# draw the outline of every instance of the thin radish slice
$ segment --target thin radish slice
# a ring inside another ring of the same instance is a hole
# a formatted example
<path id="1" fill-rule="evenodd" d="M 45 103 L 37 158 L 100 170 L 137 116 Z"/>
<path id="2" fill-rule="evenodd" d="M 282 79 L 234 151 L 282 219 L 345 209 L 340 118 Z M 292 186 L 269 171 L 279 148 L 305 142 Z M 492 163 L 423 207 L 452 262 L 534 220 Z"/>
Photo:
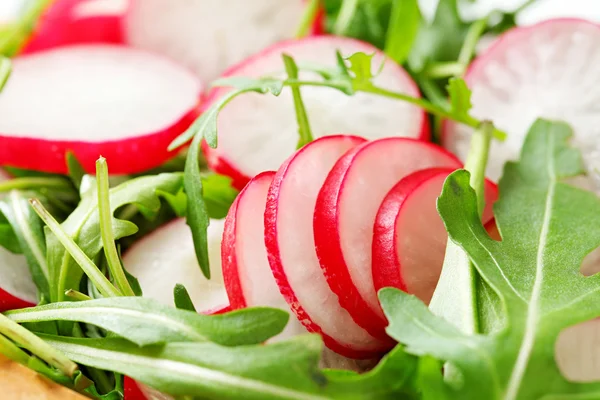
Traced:
<path id="1" fill-rule="evenodd" d="M 118 44 L 124 41 L 122 26 L 122 21 L 131 0 L 57 0 L 48 8 L 42 16 L 38 26 L 22 52 L 30 53 L 59 46 L 84 43 L 113 43 Z"/>
<path id="2" fill-rule="evenodd" d="M 183 218 L 173 221 L 153 232 L 136 243 L 123 257 L 123 263 L 128 272 L 137 277 L 143 292 L 143 296 L 152 298 L 166 305 L 173 306 L 173 289 L 177 283 L 184 284 L 196 309 L 200 312 L 213 313 L 229 303 L 223 280 L 221 269 L 220 249 L 224 220 L 211 220 L 208 231 L 209 259 L 211 266 L 211 279 L 207 280 L 202 273 L 196 259 L 191 232 Z"/>
<path id="3" fill-rule="evenodd" d="M 222 110 L 218 118 L 219 142 L 217 149 L 205 148 L 209 165 L 216 171 L 236 178 L 237 187 L 244 184 L 251 177 L 262 171 L 276 169 L 295 151 L 297 142 L 297 126 L 292 97 L 289 88 L 284 88 L 283 93 L 278 97 L 249 93 L 235 99 Z M 388 98 L 362 93 L 348 96 L 334 89 L 321 87 L 302 87 L 301 92 L 315 137 L 321 137 L 336 132 L 355 132 L 368 139 L 374 139 L 391 136 L 404 136 L 414 138 L 426 138 L 428 134 L 425 113 L 416 106 Z M 336 68 L 336 49 L 346 56 L 359 52 L 374 54 L 374 65 L 379 65 L 386 60 L 382 52 L 369 44 L 353 39 L 329 36 L 320 36 L 280 43 L 246 60 L 225 73 L 224 77 L 240 76 L 257 77 L 268 75 L 283 76 L 282 53 L 295 57 L 297 64 L 313 64 Z M 390 90 L 402 92 L 415 97 L 419 96 L 418 88 L 404 70 L 391 60 L 387 60 L 381 73 L 374 79 L 375 83 Z M 230 88 L 216 88 L 209 94 L 207 105 L 229 92 Z M 316 73 L 301 72 L 300 79 L 316 80 Z"/>
<path id="4" fill-rule="evenodd" d="M 339 297 L 340 304 L 352 312 L 353 318 L 364 328 L 372 332 L 383 332 L 387 323 L 379 304 L 373 280 L 371 255 L 373 239 L 373 230 L 378 210 L 387 193 L 399 180 L 416 171 L 427 168 L 436 167 L 458 168 L 462 165 L 453 155 L 430 143 L 406 138 L 388 138 L 366 143 L 346 153 L 334 166 L 322 187 L 317 200 L 314 218 L 314 234 L 317 253 L 330 287 Z"/>
<path id="5" fill-rule="evenodd" d="M 126 39 L 131 45 L 164 54 L 190 68 L 206 81 L 213 80 L 228 67 L 242 60 L 246 57 L 276 42 L 293 37 L 302 16 L 305 5 L 303 0 L 188 0 L 184 1 L 156 0 L 134 0 L 126 19 Z"/>
<path id="6" fill-rule="evenodd" d="M 265 215 L 265 241 L 270 265 L 281 292 L 302 324 L 311 332 L 317 332 L 321 334 L 327 347 L 344 356 L 355 358 L 369 358 L 390 348 L 389 338 L 377 339 L 355 323 L 351 315 L 354 310 L 342 308 L 336 295 L 329 287 L 321 269 L 316 252 L 313 231 L 318 231 L 322 228 L 318 223 L 313 224 L 313 215 L 319 191 L 329 172 L 338 159 L 345 153 L 358 145 L 364 143 L 364 139 L 352 136 L 337 135 L 325 137 L 310 143 L 298 151 L 283 164 L 275 176 L 268 193 Z"/>
<path id="7" fill-rule="evenodd" d="M 65 153 L 71 149 L 89 172 L 94 170 L 95 160 L 101 155 L 107 158 L 113 174 L 123 174 L 143 171 L 161 164 L 175 153 L 167 152 L 167 145 L 188 127 L 191 122 L 198 114 L 198 104 L 203 85 L 189 72 L 168 60 L 142 51 L 111 45 L 85 45 L 64 47 L 16 58 L 13 63 L 13 72 L 0 96 L 0 165 L 9 165 L 42 171 L 66 173 Z"/>
<path id="8" fill-rule="evenodd" d="M 34 306 L 37 302 L 37 290 L 32 278 L 26 259 L 23 255 L 15 254 L 0 246 L 0 312 L 4 312 L 9 310 L 30 307 Z M 10 176 L 0 168 L 0 182 L 9 180 Z"/>
<path id="9" fill-rule="evenodd" d="M 497 127 L 507 132 L 509 137 L 503 142 L 493 141 L 487 171 L 492 180 L 499 179 L 505 161 L 517 157 L 528 128 L 539 117 L 563 120 L 569 123 L 575 130 L 574 142 L 582 151 L 589 170 L 594 172 L 600 164 L 600 149 L 597 138 L 600 133 L 600 114 L 597 109 L 599 92 L 596 83 L 600 77 L 600 71 L 594 67 L 600 58 L 600 26 L 582 20 L 558 19 L 541 23 L 530 27 L 513 29 L 500 37 L 488 50 L 473 62 L 465 78 L 472 91 L 473 116 L 492 120 Z M 445 128 L 443 142 L 446 147 L 457 154 L 462 159 L 466 159 L 472 130 L 449 121 Z"/>
<path id="10" fill-rule="evenodd" d="M 372 252 L 373 278 L 376 290 L 386 287 L 395 287 L 415 295 L 428 304 L 439 279 L 448 236 L 436 207 L 437 198 L 441 193 L 444 182 L 453 169 L 441 168 L 433 168 L 415 172 L 405 177 L 388 192 L 379 209 L 374 228 Z M 493 218 L 492 206 L 498 195 L 497 185 L 490 181 L 486 181 L 485 188 L 486 207 L 481 220 L 485 223 Z"/>

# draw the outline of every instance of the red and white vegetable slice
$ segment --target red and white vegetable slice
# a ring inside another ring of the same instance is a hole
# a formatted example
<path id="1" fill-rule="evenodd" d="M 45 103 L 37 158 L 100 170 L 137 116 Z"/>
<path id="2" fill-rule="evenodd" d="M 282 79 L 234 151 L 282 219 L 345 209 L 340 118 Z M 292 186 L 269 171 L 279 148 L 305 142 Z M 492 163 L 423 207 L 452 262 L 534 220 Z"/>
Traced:
<path id="1" fill-rule="evenodd" d="M 224 222 L 220 220 L 211 220 L 208 230 L 209 259 L 211 267 L 211 279 L 207 280 L 202 273 L 196 259 L 191 232 L 184 219 L 180 218 L 169 223 L 146 236 L 134 244 L 126 253 L 123 258 L 124 265 L 128 272 L 135 276 L 138 280 L 142 289 L 144 297 L 152 298 L 166 305 L 173 306 L 173 289 L 177 283 L 185 285 L 193 303 L 198 311 L 208 314 L 219 313 L 224 306 L 229 304 L 227 294 L 224 286 L 221 268 L 220 248 Z"/>
<path id="2" fill-rule="evenodd" d="M 122 21 L 131 0 L 57 0 L 44 12 L 34 33 L 24 48 L 22 53 L 29 53 L 64 45 L 87 43 L 123 43 L 123 36 Z"/>
<path id="3" fill-rule="evenodd" d="M 126 19 L 126 39 L 129 44 L 166 55 L 192 69 L 198 76 L 207 81 L 215 79 L 228 67 L 242 60 L 248 56 L 272 44 L 282 40 L 292 38 L 302 17 L 305 4 L 304 0 L 198 0 L 176 1 L 154 0 L 134 0 Z"/>
<path id="4" fill-rule="evenodd" d="M 376 290 L 386 287 L 395 287 L 417 296 L 427 304 L 430 300 L 439 278 L 443 262 L 448 235 L 436 208 L 436 202 L 447 176 L 455 170 L 444 168 L 433 168 L 415 172 L 405 177 L 388 192 L 379 209 L 374 228 L 372 254 L 373 278 Z M 498 195 L 497 185 L 490 181 L 486 181 L 485 188 L 486 207 L 481 220 L 485 223 L 493 218 L 492 206 Z"/>
<path id="5" fill-rule="evenodd" d="M 65 153 L 71 149 L 89 172 L 94 170 L 95 161 L 101 154 L 110 162 L 112 174 L 140 172 L 159 165 L 172 156 L 166 147 L 174 138 L 184 131 L 198 114 L 198 104 L 203 85 L 192 74 L 169 60 L 143 51 L 110 45 L 85 45 L 64 47 L 16 58 L 13 63 L 13 72 L 0 96 L 0 165 L 9 165 L 42 171 L 62 173 L 66 172 Z"/>
<path id="6" fill-rule="evenodd" d="M 388 138 L 366 143 L 346 153 L 335 165 L 324 183 L 317 200 L 314 218 L 316 250 L 330 287 L 339 297 L 340 304 L 351 312 L 356 322 L 371 332 L 383 332 L 387 323 L 379 304 L 373 280 L 371 255 L 373 239 L 373 230 L 378 210 L 387 193 L 399 180 L 416 171 L 427 168 L 436 167 L 458 168 L 462 165 L 453 155 L 430 143 L 406 138 Z"/>
<path id="7" fill-rule="evenodd" d="M 280 292 L 270 267 L 264 240 L 264 215 L 268 190 L 275 174 L 274 172 L 264 172 L 253 178 L 240 193 L 232 205 L 226 218 L 221 251 L 222 257 L 222 267 L 225 284 L 232 309 L 237 309 L 255 306 L 265 306 L 277 308 L 290 312 L 290 319 L 284 331 L 275 338 L 271 339 L 279 340 L 294 336 L 298 334 L 306 333 L 306 329 L 296 318 Z"/>
<path id="8" fill-rule="evenodd" d="M 585 21 L 572 19 L 558 19 L 544 22 L 530 27 L 514 29 L 504 34 L 485 52 L 475 60 L 464 77 L 472 91 L 472 113 L 475 117 L 492 120 L 498 128 L 508 132 L 505 142 L 494 141 L 491 147 L 488 174 L 492 179 L 499 179 L 505 161 L 517 157 L 528 128 L 539 117 L 563 120 L 569 123 L 575 130 L 574 143 L 581 149 L 591 171 L 595 170 L 599 164 L 598 127 L 600 123 L 600 114 L 596 111 L 598 90 L 596 83 L 600 77 L 600 70 L 594 67 L 600 56 L 600 26 Z M 446 147 L 457 154 L 461 159 L 466 159 L 472 130 L 449 121 L 446 125 L 443 143 Z"/>
<path id="9" fill-rule="evenodd" d="M 364 142 L 362 138 L 338 135 L 326 137 L 312 142 L 298 151 L 283 164 L 275 176 L 268 193 L 265 215 L 265 241 L 270 265 L 281 292 L 302 324 L 310 331 L 320 333 L 327 347 L 344 356 L 355 358 L 364 358 L 371 357 L 389 348 L 389 338 L 376 338 L 355 323 L 351 315 L 354 310 L 342 308 L 336 295 L 329 287 L 316 255 L 313 231 L 319 231 L 322 227 L 317 223 L 313 224 L 313 215 L 319 191 L 329 172 L 337 160 L 347 151 Z"/>
<path id="10" fill-rule="evenodd" d="M 26 259 L 23 255 L 10 253 L 7 249 L 0 246 L 0 312 L 16 309 L 34 306 L 37 302 L 37 290 L 32 278 Z M 0 169 L 0 182 L 10 179 L 9 175 Z"/>
<path id="11" fill-rule="evenodd" d="M 295 151 L 298 138 L 296 118 L 290 88 L 285 88 L 279 97 L 250 93 L 237 97 L 222 110 L 218 117 L 219 143 L 216 149 L 205 148 L 209 165 L 218 172 L 231 176 L 236 186 L 243 186 L 249 178 L 264 170 L 276 170 Z M 302 87 L 301 92 L 315 138 L 338 132 L 354 132 L 368 139 L 396 136 L 419 138 L 427 137 L 428 133 L 424 111 L 410 104 L 387 98 L 363 93 L 348 96 L 334 89 L 321 87 Z M 320 36 L 280 43 L 246 60 L 225 73 L 224 77 L 242 76 L 259 77 L 266 75 L 282 75 L 283 68 L 282 53 L 293 56 L 298 64 L 314 64 L 336 68 L 335 51 L 339 50 L 345 57 L 360 52 L 374 55 L 373 65 L 380 65 L 386 58 L 381 51 L 367 43 L 347 38 L 328 36 Z M 402 92 L 415 97 L 419 96 L 418 88 L 405 71 L 393 61 L 387 61 L 381 73 L 374 79 L 375 83 L 387 89 Z M 209 94 L 207 105 L 229 92 L 230 88 L 216 88 Z M 314 80 L 316 76 L 313 72 L 300 72 L 300 79 Z"/>

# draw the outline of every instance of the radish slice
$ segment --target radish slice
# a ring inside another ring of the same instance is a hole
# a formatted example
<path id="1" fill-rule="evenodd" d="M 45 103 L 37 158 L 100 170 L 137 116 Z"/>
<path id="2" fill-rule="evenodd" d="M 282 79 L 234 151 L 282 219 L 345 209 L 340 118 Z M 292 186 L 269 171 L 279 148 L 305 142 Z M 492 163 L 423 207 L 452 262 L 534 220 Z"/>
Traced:
<path id="1" fill-rule="evenodd" d="M 319 191 L 329 172 L 337 160 L 347 151 L 364 142 L 363 138 L 338 135 L 325 137 L 310 143 L 297 152 L 283 164 L 276 174 L 269 190 L 265 215 L 265 241 L 270 265 L 281 292 L 302 324 L 311 332 L 317 332 L 321 334 L 327 347 L 344 356 L 355 358 L 367 358 L 384 351 L 390 347 L 389 338 L 377 339 L 355 323 L 348 311 L 353 312 L 352 308 L 346 310 L 340 306 L 339 300 L 329 287 L 320 267 L 315 248 L 313 230 L 318 231 L 322 228 L 318 223 L 313 224 L 313 215 Z"/>
<path id="2" fill-rule="evenodd" d="M 226 220 L 221 251 L 222 257 L 222 266 L 225 284 L 232 309 L 237 309 L 255 306 L 265 306 L 278 308 L 291 313 L 291 317 L 284 331 L 270 341 L 281 340 L 300 334 L 306 333 L 306 329 L 294 316 L 289 306 L 281 294 L 269 265 L 264 238 L 264 217 L 267 194 L 275 173 L 271 172 L 265 172 L 256 176 L 240 193 L 231 207 Z"/>
<path id="3" fill-rule="evenodd" d="M 239 188 L 251 177 L 262 171 L 276 169 L 295 151 L 298 138 L 297 125 L 292 96 L 289 88 L 284 88 L 283 93 L 277 98 L 270 95 L 251 93 L 236 98 L 223 109 L 218 117 L 219 143 L 216 149 L 205 148 L 209 165 L 216 171 L 231 176 Z M 404 136 L 414 138 L 424 138 L 428 136 L 425 114 L 421 109 L 408 103 L 363 93 L 348 96 L 334 89 L 319 87 L 302 87 L 301 92 L 315 138 L 328 135 L 332 132 L 355 132 L 368 139 L 374 139 L 391 136 Z M 357 52 L 374 54 L 374 65 L 379 65 L 386 59 L 382 52 L 369 44 L 353 39 L 329 36 L 320 36 L 280 43 L 246 60 L 225 73 L 225 77 L 239 76 L 258 77 L 266 75 L 282 75 L 283 68 L 282 53 L 293 56 L 298 64 L 314 64 L 336 68 L 335 50 L 339 50 L 345 57 Z M 407 73 L 397 64 L 388 60 L 380 74 L 374 79 L 375 83 L 390 90 L 402 92 L 415 97 L 419 96 L 419 90 Z M 216 88 L 208 95 L 207 104 L 214 102 L 228 92 L 231 88 Z M 315 73 L 301 72 L 299 78 L 309 80 L 317 79 Z"/>
<path id="4" fill-rule="evenodd" d="M 157 0 L 134 0 L 126 19 L 126 39 L 131 45 L 164 54 L 190 68 L 206 81 L 213 80 L 228 67 L 242 60 L 253 53 L 281 40 L 293 37 L 302 16 L 305 5 L 303 0 L 195 0 L 179 1 Z"/>
<path id="5" fill-rule="evenodd" d="M 375 223 L 372 250 L 373 278 L 376 290 L 386 287 L 395 287 L 415 295 L 428 304 L 438 281 L 443 263 L 448 235 L 436 207 L 436 202 L 447 176 L 454 170 L 443 168 L 433 168 L 416 172 L 405 177 L 388 192 L 379 209 Z M 497 185 L 490 181 L 486 181 L 485 187 L 486 207 L 481 220 L 485 223 L 493 218 L 492 206 L 498 195 Z"/>
<path id="6" fill-rule="evenodd" d="M 123 43 L 122 20 L 129 5 L 129 0 L 58 0 L 53 3 L 43 15 L 37 28 L 22 52 L 29 53 L 64 45 L 83 43 Z"/>
<path id="7" fill-rule="evenodd" d="M 427 168 L 436 167 L 458 168 L 462 165 L 453 155 L 430 143 L 406 138 L 388 138 L 366 143 L 346 153 L 335 165 L 324 183 L 317 200 L 314 218 L 314 231 L 317 254 L 330 287 L 339 297 L 340 304 L 351 312 L 355 321 L 371 332 L 383 332 L 387 323 L 379 304 L 373 280 L 371 255 L 373 239 L 373 230 L 378 210 L 387 193 L 399 180 L 416 171 Z"/>
<path id="8" fill-rule="evenodd" d="M 184 219 L 180 218 L 165 225 L 138 241 L 123 257 L 123 263 L 128 272 L 135 276 L 139 282 L 145 297 L 153 298 L 163 304 L 173 306 L 173 289 L 177 283 L 184 284 L 194 305 L 199 312 L 208 313 L 213 313 L 229 303 L 225 289 L 221 269 L 220 250 L 221 238 L 224 224 L 223 220 L 211 220 L 208 231 L 209 259 L 211 267 L 211 279 L 207 280 L 202 273 L 196 259 L 191 232 Z"/>
<path id="9" fill-rule="evenodd" d="M 15 254 L 0 246 L 0 312 L 4 312 L 9 310 L 30 307 L 34 306 L 37 302 L 37 290 L 32 278 L 26 259 L 23 255 Z M 0 169 L 0 182 L 9 180 L 10 176 L 4 171 Z"/>
<path id="10" fill-rule="evenodd" d="M 585 21 L 570 19 L 560 19 L 544 22 L 530 27 L 513 29 L 499 38 L 492 47 L 474 61 L 465 78 L 473 93 L 472 100 L 473 108 L 472 113 L 475 117 L 492 120 L 498 128 L 508 132 L 505 142 L 493 141 L 487 173 L 493 179 L 499 179 L 505 161 L 518 157 L 526 132 L 537 117 L 564 120 L 574 128 L 575 133 L 574 142 L 582 151 L 589 170 L 594 171 L 599 165 L 600 150 L 597 139 L 600 125 L 600 115 L 597 111 L 596 81 L 600 78 L 600 71 L 594 67 L 600 55 L 600 26 Z M 443 144 L 462 159 L 467 157 L 472 130 L 449 121 L 446 125 Z"/>
<path id="11" fill-rule="evenodd" d="M 191 122 L 198 114 L 198 103 L 202 88 L 201 83 L 190 73 L 168 60 L 142 51 L 111 45 L 88 45 L 65 47 L 16 58 L 13 63 L 13 72 L 0 96 L 0 165 L 11 165 L 23 168 L 60 173 L 66 173 L 65 152 L 72 150 L 88 171 L 94 171 L 94 163 L 100 155 L 106 157 L 111 166 L 111 173 L 120 174 L 139 172 L 159 165 L 174 154 L 167 151 L 168 144 L 188 127 Z"/>

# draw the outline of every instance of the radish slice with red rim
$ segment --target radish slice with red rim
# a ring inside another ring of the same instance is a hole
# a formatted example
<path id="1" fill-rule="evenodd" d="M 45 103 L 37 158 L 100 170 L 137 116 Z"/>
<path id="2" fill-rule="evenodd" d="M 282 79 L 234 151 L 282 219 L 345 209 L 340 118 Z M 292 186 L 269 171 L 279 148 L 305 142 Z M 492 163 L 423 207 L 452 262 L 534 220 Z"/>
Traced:
<path id="1" fill-rule="evenodd" d="M 278 171 L 269 190 L 265 215 L 265 241 L 270 265 L 281 292 L 298 318 L 310 332 L 320 332 L 327 347 L 342 355 L 353 358 L 369 358 L 390 348 L 390 339 L 381 334 L 378 339 L 356 324 L 351 315 L 354 310 L 342 308 L 336 295 L 330 288 L 320 266 L 316 252 L 313 232 L 322 229 L 318 223 L 313 224 L 313 215 L 319 191 L 329 172 L 338 159 L 345 153 L 365 141 L 361 138 L 350 136 L 337 135 L 322 138 L 310 143 L 298 151 L 284 163 Z"/>
<path id="2" fill-rule="evenodd" d="M 226 219 L 221 250 L 222 254 L 222 265 L 225 284 L 232 308 L 236 309 L 257 306 L 267 306 L 281 309 L 290 313 L 290 319 L 283 332 L 269 341 L 282 340 L 299 334 L 306 333 L 306 329 L 296 318 L 280 292 L 270 267 L 264 237 L 264 216 L 268 190 L 275 174 L 274 172 L 263 172 L 252 179 L 240 193 L 232 205 Z"/>
<path id="3" fill-rule="evenodd" d="M 376 290 L 386 287 L 395 287 L 415 295 L 428 304 L 439 279 L 445 253 L 446 244 L 448 236 L 436 207 L 436 202 L 447 176 L 455 170 L 444 168 L 433 168 L 415 172 L 405 177 L 389 191 L 382 203 L 377 214 L 374 230 L 372 253 L 373 278 Z M 485 223 L 493 218 L 492 206 L 498 195 L 497 185 L 490 181 L 486 181 L 485 189 L 486 206 L 481 220 Z"/>
<path id="4" fill-rule="evenodd" d="M 43 14 L 32 36 L 22 51 L 24 53 L 30 53 L 59 46 L 84 43 L 123 43 L 124 39 L 123 35 L 122 22 L 129 4 L 130 0 L 58 0 L 53 2 Z"/>
<path id="5" fill-rule="evenodd" d="M 202 273 L 196 259 L 191 232 L 184 219 L 179 218 L 161 227 L 135 243 L 126 253 L 123 258 L 124 265 L 128 272 L 137 278 L 143 291 L 143 296 L 155 299 L 163 304 L 173 306 L 173 290 L 176 284 L 184 284 L 197 311 L 204 313 L 217 313 L 225 311 L 224 307 L 229 303 L 223 280 L 221 269 L 220 249 L 224 220 L 211 220 L 208 230 L 209 260 L 211 267 L 211 279 L 207 280 Z"/>
<path id="6" fill-rule="evenodd" d="M 262 171 L 276 169 L 295 151 L 298 139 L 296 117 L 290 89 L 286 87 L 279 97 L 250 93 L 237 97 L 220 112 L 218 119 L 219 145 L 216 149 L 204 147 L 210 167 L 216 171 L 234 177 L 236 186 L 243 186 L 249 178 Z M 428 138 L 428 131 L 425 114 L 422 109 L 408 103 L 376 95 L 360 93 L 350 96 L 330 87 L 302 87 L 301 92 L 315 138 L 338 132 L 355 132 L 368 139 L 375 139 L 391 136 L 402 136 L 414 138 Z M 415 97 L 419 97 L 419 90 L 408 74 L 399 65 L 385 57 L 384 53 L 371 45 L 354 39 L 329 36 L 319 36 L 277 44 L 249 58 L 225 73 L 223 77 L 245 76 L 258 78 L 267 75 L 283 76 L 284 67 L 282 57 L 284 53 L 293 57 L 298 64 L 315 64 L 336 69 L 336 49 L 346 56 L 359 52 L 374 55 L 373 65 L 377 66 L 385 61 L 384 69 L 373 79 L 377 85 Z M 215 88 L 209 94 L 207 100 L 208 106 L 229 92 L 231 88 Z M 317 73 L 302 71 L 299 79 L 313 80 L 318 78 Z"/>
<path id="7" fill-rule="evenodd" d="M 596 82 L 600 79 L 600 72 L 595 66 L 600 56 L 600 26 L 586 21 L 573 19 L 555 19 L 525 28 L 516 28 L 505 33 L 486 51 L 471 64 L 465 78 L 472 91 L 473 116 L 482 119 L 488 119 L 508 134 L 504 142 L 492 141 L 487 171 L 491 179 L 499 179 L 505 161 L 517 158 L 526 133 L 532 123 L 539 117 L 562 120 L 570 124 L 575 131 L 574 142 L 582 151 L 590 171 L 595 171 L 600 164 L 600 149 L 597 138 L 600 115 L 597 111 L 598 97 Z M 469 150 L 469 143 L 472 132 L 470 128 L 451 122 L 446 122 L 443 140 L 444 145 L 464 160 Z"/>
<path id="8" fill-rule="evenodd" d="M 261 49 L 281 40 L 292 38 L 302 17 L 305 4 L 304 0 L 192 0 L 182 1 L 148 0 L 134 0 L 125 21 L 126 40 L 130 45 L 164 54 L 188 67 L 205 80 L 213 80 L 227 68 Z"/>
<path id="9" fill-rule="evenodd" d="M 111 173 L 118 174 L 140 172 L 159 165 L 175 154 L 167 151 L 168 144 L 186 129 L 197 115 L 202 86 L 195 76 L 169 60 L 143 51 L 112 45 L 87 45 L 63 47 L 13 59 L 13 72 L 0 96 L 0 164 L 41 171 L 66 173 L 65 153 L 71 149 L 89 172 L 94 170 L 94 163 L 101 154 L 111 164 Z"/>
<path id="10" fill-rule="evenodd" d="M 317 253 L 330 287 L 339 297 L 340 304 L 352 313 L 355 320 L 364 328 L 372 332 L 384 332 L 387 322 L 380 307 L 372 276 L 372 257 L 373 229 L 379 208 L 387 193 L 399 180 L 416 171 L 427 168 L 436 167 L 458 168 L 462 165 L 453 155 L 430 143 L 406 138 L 388 138 L 366 143 L 351 150 L 339 159 L 329 174 L 321 189 L 317 200 L 314 218 L 314 234 Z"/>

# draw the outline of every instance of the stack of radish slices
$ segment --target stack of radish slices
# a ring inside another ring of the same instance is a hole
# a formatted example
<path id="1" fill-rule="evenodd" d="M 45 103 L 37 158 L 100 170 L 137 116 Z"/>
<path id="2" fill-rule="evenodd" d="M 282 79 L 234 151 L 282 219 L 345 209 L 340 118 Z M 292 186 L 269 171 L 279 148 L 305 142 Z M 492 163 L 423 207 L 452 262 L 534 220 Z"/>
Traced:
<path id="1" fill-rule="evenodd" d="M 394 345 L 385 333 L 386 322 L 377 299 L 377 289 L 388 286 L 398 287 L 428 302 L 439 277 L 447 236 L 441 220 L 437 215 L 435 203 L 447 175 L 462 165 L 454 156 L 433 144 L 413 139 L 396 137 L 369 141 L 355 136 L 335 135 L 317 139 L 296 152 L 275 172 L 264 172 L 252 179 L 239 195 L 227 216 L 222 246 L 222 268 L 232 309 L 253 306 L 271 306 L 290 310 L 298 318 L 286 328 L 289 335 L 307 330 L 321 334 L 327 347 L 342 355 L 352 358 L 370 358 L 379 356 Z M 485 188 L 486 208 L 483 223 L 491 219 L 491 206 L 497 196 L 496 186 L 488 181 Z"/>

